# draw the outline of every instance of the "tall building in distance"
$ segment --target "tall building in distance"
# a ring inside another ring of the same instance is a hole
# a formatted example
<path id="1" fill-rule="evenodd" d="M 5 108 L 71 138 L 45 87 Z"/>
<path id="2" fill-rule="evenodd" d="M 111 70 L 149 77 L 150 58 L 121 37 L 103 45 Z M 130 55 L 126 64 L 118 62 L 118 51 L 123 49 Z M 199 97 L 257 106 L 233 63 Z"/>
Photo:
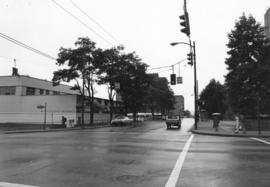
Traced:
<path id="1" fill-rule="evenodd" d="M 270 9 L 269 7 L 264 16 L 264 22 L 266 35 L 269 39 L 270 37 Z"/>

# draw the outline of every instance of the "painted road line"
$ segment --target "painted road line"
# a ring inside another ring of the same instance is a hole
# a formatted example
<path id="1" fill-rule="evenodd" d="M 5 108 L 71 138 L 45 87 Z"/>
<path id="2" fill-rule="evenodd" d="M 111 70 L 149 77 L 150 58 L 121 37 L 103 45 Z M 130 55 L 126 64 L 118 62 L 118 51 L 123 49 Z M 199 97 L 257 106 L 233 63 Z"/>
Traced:
<path id="1" fill-rule="evenodd" d="M 0 182 L 0 187 L 38 187 L 36 186 L 26 185 L 20 184 L 10 183 L 4 182 Z"/>
<path id="2" fill-rule="evenodd" d="M 166 187 L 175 187 L 177 182 L 180 175 L 181 170 L 186 156 L 189 148 L 191 144 L 192 140 L 194 136 L 193 134 L 192 134 L 187 141 L 183 149 L 178 158 L 173 170 L 172 171 L 170 176 L 165 186 Z"/>
<path id="3" fill-rule="evenodd" d="M 252 137 L 251 139 L 264 143 L 270 145 L 270 142 L 268 142 L 264 140 L 257 138 Z"/>

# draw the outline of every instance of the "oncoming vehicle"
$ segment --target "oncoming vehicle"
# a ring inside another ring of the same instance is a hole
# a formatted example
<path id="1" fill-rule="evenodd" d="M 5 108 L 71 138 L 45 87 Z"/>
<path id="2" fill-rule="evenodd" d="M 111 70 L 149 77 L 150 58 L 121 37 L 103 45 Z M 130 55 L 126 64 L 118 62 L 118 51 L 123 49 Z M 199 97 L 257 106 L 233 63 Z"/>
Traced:
<path id="1" fill-rule="evenodd" d="M 169 115 L 167 116 L 166 117 L 166 121 L 167 129 L 169 129 L 173 126 L 175 126 L 179 129 L 181 126 L 181 119 L 179 115 Z"/>
<path id="2" fill-rule="evenodd" d="M 111 125 L 126 125 L 131 124 L 133 120 L 130 118 L 126 116 L 119 116 L 115 117 L 111 122 Z"/>

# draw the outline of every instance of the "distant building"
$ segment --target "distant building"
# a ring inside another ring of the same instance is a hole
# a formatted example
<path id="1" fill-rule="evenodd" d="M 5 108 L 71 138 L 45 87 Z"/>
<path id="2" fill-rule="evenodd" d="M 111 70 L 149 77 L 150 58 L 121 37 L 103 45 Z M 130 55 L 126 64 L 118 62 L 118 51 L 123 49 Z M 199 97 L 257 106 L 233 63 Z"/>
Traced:
<path id="1" fill-rule="evenodd" d="M 44 119 L 44 112 L 36 106 L 47 104 L 47 111 L 46 120 L 48 124 L 61 124 L 62 116 L 67 117 L 67 122 L 71 120 L 78 124 L 81 122 L 82 97 L 78 91 L 70 90 L 71 86 L 63 85 L 53 86 L 52 82 L 23 75 L 19 75 L 16 67 L 13 71 L 12 76 L 0 76 L 0 123 L 34 123 L 36 124 L 43 123 Z M 108 113 L 109 109 L 109 103 L 108 99 L 96 98 L 94 100 L 97 112 L 94 117 L 94 120 L 102 122 L 108 120 L 108 116 L 98 115 L 102 113 Z M 85 105 L 86 105 L 85 109 L 87 113 L 85 115 L 85 123 L 89 123 L 89 104 L 86 100 Z"/>
<path id="2" fill-rule="evenodd" d="M 171 112 L 169 113 L 177 114 L 181 114 L 182 116 L 184 109 L 185 111 L 184 102 L 184 97 L 181 95 L 175 95 L 174 98 L 175 98 L 175 102 L 174 109 L 169 111 Z"/>
<path id="3" fill-rule="evenodd" d="M 270 37 L 270 9 L 269 7 L 264 16 L 265 29 L 266 35 L 269 39 Z"/>

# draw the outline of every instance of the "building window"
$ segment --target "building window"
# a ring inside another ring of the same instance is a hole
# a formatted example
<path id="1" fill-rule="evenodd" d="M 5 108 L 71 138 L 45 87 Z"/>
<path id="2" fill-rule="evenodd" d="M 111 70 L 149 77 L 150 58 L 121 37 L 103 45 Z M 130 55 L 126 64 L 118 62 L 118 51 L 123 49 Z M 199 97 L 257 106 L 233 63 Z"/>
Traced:
<path id="1" fill-rule="evenodd" d="M 53 91 L 53 95 L 59 95 L 60 93 L 61 92 L 55 91 Z"/>
<path id="2" fill-rule="evenodd" d="M 0 95 L 15 95 L 16 89 L 16 87 L 14 86 L 1 86 L 0 89 Z"/>
<path id="3" fill-rule="evenodd" d="M 50 93 L 50 91 L 48 90 L 46 90 L 46 95 L 49 95 Z"/>
<path id="4" fill-rule="evenodd" d="M 105 106 L 107 106 L 109 101 L 107 100 L 103 101 L 105 102 Z"/>
<path id="5" fill-rule="evenodd" d="M 29 87 L 27 87 L 26 90 L 26 95 L 35 95 L 35 88 Z"/>
<path id="6" fill-rule="evenodd" d="M 43 95 L 44 94 L 44 90 L 42 89 L 39 90 L 40 95 Z"/>

